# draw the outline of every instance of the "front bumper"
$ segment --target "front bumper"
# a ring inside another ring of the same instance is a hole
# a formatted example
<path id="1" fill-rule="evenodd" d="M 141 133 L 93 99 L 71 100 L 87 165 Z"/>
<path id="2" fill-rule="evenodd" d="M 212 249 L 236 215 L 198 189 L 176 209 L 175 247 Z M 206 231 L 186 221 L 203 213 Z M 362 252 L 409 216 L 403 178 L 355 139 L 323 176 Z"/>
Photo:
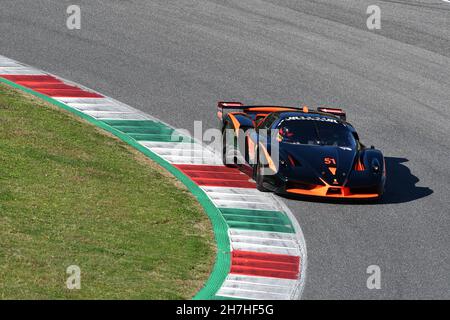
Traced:
<path id="1" fill-rule="evenodd" d="M 328 198 L 367 199 L 372 199 L 380 197 L 383 194 L 380 192 L 374 192 L 368 193 L 356 191 L 356 190 L 351 188 L 340 186 L 323 186 L 317 185 L 310 189 L 294 188 L 286 188 L 284 193 L 290 194 L 294 194 L 307 196 L 322 197 Z"/>
<path id="2" fill-rule="evenodd" d="M 268 179 L 264 179 L 264 187 L 275 192 L 275 193 L 296 195 L 327 198 L 350 199 L 375 199 L 382 196 L 384 188 L 384 179 L 378 180 L 379 183 L 374 185 L 368 186 L 353 187 L 330 185 L 322 181 L 322 184 L 316 184 L 290 180 L 278 175 L 275 175 Z"/>

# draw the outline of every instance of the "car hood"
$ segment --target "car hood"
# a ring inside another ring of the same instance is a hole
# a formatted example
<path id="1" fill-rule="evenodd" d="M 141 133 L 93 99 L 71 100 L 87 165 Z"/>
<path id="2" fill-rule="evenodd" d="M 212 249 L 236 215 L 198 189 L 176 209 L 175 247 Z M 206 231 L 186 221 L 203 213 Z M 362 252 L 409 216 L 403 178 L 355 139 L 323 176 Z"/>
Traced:
<path id="1" fill-rule="evenodd" d="M 288 154 L 295 159 L 298 165 L 296 167 L 294 171 L 298 174 L 306 173 L 313 174 L 330 185 L 344 185 L 352 169 L 357 152 L 354 148 L 331 146 L 302 145 L 296 144 L 282 143 L 280 155 L 285 158 Z"/>

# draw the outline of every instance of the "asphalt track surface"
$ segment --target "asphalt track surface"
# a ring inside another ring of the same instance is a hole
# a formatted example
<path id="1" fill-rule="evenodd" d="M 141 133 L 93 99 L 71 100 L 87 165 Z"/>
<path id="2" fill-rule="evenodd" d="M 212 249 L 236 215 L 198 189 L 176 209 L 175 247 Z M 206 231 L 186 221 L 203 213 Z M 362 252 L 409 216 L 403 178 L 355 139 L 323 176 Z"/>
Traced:
<path id="1" fill-rule="evenodd" d="M 308 250 L 308 272 L 303 299 L 398 299 L 450 298 L 450 124 L 450 3 L 439 0 L 415 1 L 384 1 L 218 0 L 213 1 L 199 0 L 121 0 L 78 1 L 42 0 L 0 0 L 0 54 L 37 67 L 83 84 L 147 112 L 177 127 L 191 129 L 195 120 L 202 120 L 204 129 L 216 126 L 215 105 L 217 100 L 238 100 L 249 104 L 322 105 L 343 107 L 365 143 L 384 150 L 389 176 L 386 196 L 380 204 L 338 204 L 285 199 L 302 226 Z M 71 31 L 66 28 L 66 7 L 71 4 L 80 4 L 82 11 L 82 30 Z M 382 16 L 381 30 L 369 31 L 366 27 L 366 8 L 372 4 L 380 5 Z M 380 266 L 382 289 L 368 291 L 366 268 L 374 264 Z"/>

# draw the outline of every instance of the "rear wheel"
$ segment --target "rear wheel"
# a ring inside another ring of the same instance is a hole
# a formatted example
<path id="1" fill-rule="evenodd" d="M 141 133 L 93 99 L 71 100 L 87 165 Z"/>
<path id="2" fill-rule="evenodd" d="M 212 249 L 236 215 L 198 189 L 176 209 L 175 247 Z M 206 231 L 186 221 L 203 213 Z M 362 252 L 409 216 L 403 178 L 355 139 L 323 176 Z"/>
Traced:
<path id="1" fill-rule="evenodd" d="M 227 138 L 227 132 L 223 129 L 222 136 L 222 160 L 225 166 L 230 167 L 235 167 L 241 164 L 247 163 L 249 162 L 248 153 L 248 141 L 246 133 L 249 128 L 243 127 L 241 128 L 244 139 L 239 139 L 234 133 L 231 138 L 229 135 Z"/>
<path id="2" fill-rule="evenodd" d="M 234 167 L 236 163 L 236 157 L 232 157 L 227 154 L 228 153 L 232 150 L 234 150 L 234 144 L 235 136 L 233 136 L 233 139 L 232 144 L 227 141 L 225 132 L 224 130 L 222 137 L 222 160 L 224 165 L 228 167 Z M 232 160 L 232 161 L 229 160 L 233 159 Z"/>
<path id="3" fill-rule="evenodd" d="M 259 156 L 257 162 L 257 163 L 254 167 L 254 172 L 253 174 L 256 185 L 257 190 L 262 191 L 260 192 L 265 192 L 269 191 L 268 189 L 263 186 L 264 175 L 263 174 L 263 168 L 259 161 Z"/>

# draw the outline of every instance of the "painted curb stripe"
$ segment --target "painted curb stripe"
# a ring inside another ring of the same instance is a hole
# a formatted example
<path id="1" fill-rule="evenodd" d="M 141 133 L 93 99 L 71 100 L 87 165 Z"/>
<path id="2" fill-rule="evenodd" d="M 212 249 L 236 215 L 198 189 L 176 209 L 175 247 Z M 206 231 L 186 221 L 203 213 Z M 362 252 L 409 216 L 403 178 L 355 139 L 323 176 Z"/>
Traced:
<path id="1" fill-rule="evenodd" d="M 245 209 L 253 211 L 268 211 L 266 210 L 275 211 L 278 209 L 277 206 L 270 201 L 272 199 L 259 195 L 252 195 L 244 196 L 246 195 L 224 194 L 213 192 L 207 194 L 211 199 L 219 208 L 224 209 Z M 233 213 L 232 212 L 222 212 L 229 215 Z M 254 213 L 258 214 L 257 212 Z"/>
<path id="2" fill-rule="evenodd" d="M 184 165 L 175 165 L 200 186 L 215 186 L 245 188 L 255 188 L 256 184 L 250 181 L 249 177 L 237 170 L 233 172 L 226 171 L 225 166 L 219 166 L 212 168 L 209 166 L 205 166 L 199 165 L 198 168 L 193 167 L 185 168 L 184 169 Z M 212 173 L 215 169 L 216 171 L 221 172 L 221 176 L 214 177 Z M 204 171 L 211 172 L 211 174 L 204 174 Z"/>
<path id="3" fill-rule="evenodd" d="M 295 290 L 295 280 L 281 279 L 276 279 L 265 277 L 248 276 L 244 275 L 230 274 L 226 279 L 224 284 L 218 293 L 224 296 L 228 295 L 233 297 L 238 296 L 245 299 L 249 299 L 251 294 L 255 299 L 255 295 L 259 295 L 262 299 L 270 295 L 269 297 L 275 299 L 290 299 Z"/>
<path id="4" fill-rule="evenodd" d="M 55 97 L 84 97 L 99 98 L 103 96 L 96 93 L 81 89 L 78 87 L 69 85 L 60 80 L 55 77 L 44 75 L 27 76 L 7 75 L 2 74 L 1 76 L 9 80 L 28 88 L 32 89 L 37 92 L 42 93 L 48 96 Z M 4 72 L 3 68 L 1 72 Z"/>
<path id="5" fill-rule="evenodd" d="M 1 67 L 2 78 L 3 76 L 14 75 L 39 75 L 43 74 L 43 73 L 35 69 L 18 66 L 10 66 L 12 67 L 4 66 L 6 67 Z"/>
<path id="6" fill-rule="evenodd" d="M 228 224 L 247 222 L 252 224 L 242 229 L 247 229 L 265 231 L 276 231 L 271 228 L 267 230 L 261 230 L 265 228 L 256 227 L 259 225 L 270 225 L 279 228 L 278 232 L 295 232 L 290 221 L 283 213 L 278 211 L 256 210 L 244 209 L 224 208 L 220 208 L 220 210 L 224 216 Z"/>
<path id="7" fill-rule="evenodd" d="M 109 124 L 115 128 L 131 136 L 136 140 L 143 141 L 156 142 L 154 141 L 163 142 L 168 142 L 180 144 L 178 143 L 182 142 L 192 142 L 191 138 L 178 134 L 175 129 L 169 127 L 157 121 L 147 120 L 115 120 L 111 119 L 111 115 L 109 115 L 110 118 L 104 121 Z M 97 115 L 101 117 L 105 117 L 105 115 Z"/>
<path id="8" fill-rule="evenodd" d="M 176 130 L 163 122 L 129 106 L 84 87 L 0 56 L 0 81 L 32 94 L 73 113 L 113 134 L 154 160 L 178 178 L 194 194 L 205 209 L 213 225 L 218 251 L 214 268 L 207 283 L 193 299 L 292 299 L 300 296 L 302 292 L 306 267 L 306 250 L 302 233 L 300 228 L 287 207 L 274 196 L 262 193 L 255 189 L 255 183 L 239 170 L 223 166 L 220 156 L 196 142 L 190 137 L 179 134 Z"/>
<path id="9" fill-rule="evenodd" d="M 0 72 L 2 72 L 1 77 L 5 78 L 6 79 L 17 83 L 18 82 L 24 81 L 33 82 L 50 82 L 52 81 L 59 82 L 61 81 L 52 76 L 43 74 L 41 75 L 13 75 L 3 74 L 4 70 L 3 67 Z"/>
<path id="10" fill-rule="evenodd" d="M 231 237 L 250 238 L 250 239 L 255 238 L 265 239 L 269 239 L 277 241 L 289 241 L 296 242 L 297 240 L 294 232 L 287 233 L 279 232 L 263 232 L 258 230 L 236 229 L 232 228 L 228 230 Z"/>
<path id="11" fill-rule="evenodd" d="M 292 299 L 292 297 L 295 293 L 296 284 L 296 280 L 269 278 L 271 277 L 264 277 L 250 276 L 234 274 L 230 274 L 226 279 L 222 287 L 218 293 L 218 298 L 225 298 L 256 299 L 272 299 L 277 300 L 281 299 L 285 300 Z"/>
<path id="12" fill-rule="evenodd" d="M 293 280 L 297 279 L 299 270 L 299 257 L 295 256 L 275 254 L 261 253 L 234 250 L 232 254 L 231 274 L 240 274 L 254 276 L 261 276 L 277 278 L 293 279 Z"/>

